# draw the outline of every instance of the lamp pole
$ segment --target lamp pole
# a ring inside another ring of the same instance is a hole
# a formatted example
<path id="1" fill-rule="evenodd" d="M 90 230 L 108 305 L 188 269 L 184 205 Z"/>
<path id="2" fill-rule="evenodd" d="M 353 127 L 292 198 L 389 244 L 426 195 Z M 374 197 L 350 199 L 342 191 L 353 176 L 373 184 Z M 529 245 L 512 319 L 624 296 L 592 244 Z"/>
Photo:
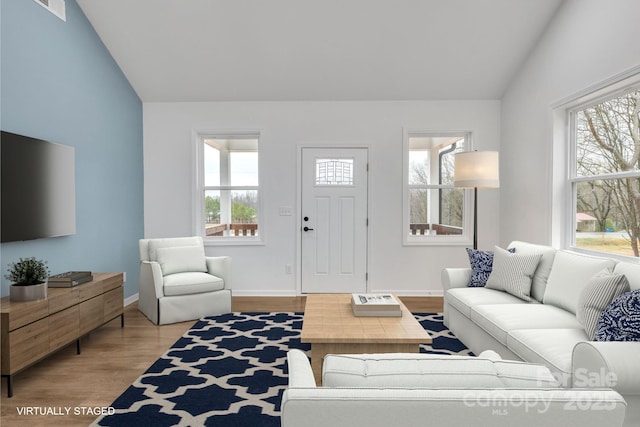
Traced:
<path id="1" fill-rule="evenodd" d="M 478 213 L 477 215 L 478 208 L 477 210 L 477 205 L 478 187 L 474 187 L 474 212 L 473 214 L 474 218 L 473 227 L 474 231 L 473 238 L 473 249 L 477 249 L 478 248 L 477 237 L 477 229 L 478 231 L 477 223 Z"/>

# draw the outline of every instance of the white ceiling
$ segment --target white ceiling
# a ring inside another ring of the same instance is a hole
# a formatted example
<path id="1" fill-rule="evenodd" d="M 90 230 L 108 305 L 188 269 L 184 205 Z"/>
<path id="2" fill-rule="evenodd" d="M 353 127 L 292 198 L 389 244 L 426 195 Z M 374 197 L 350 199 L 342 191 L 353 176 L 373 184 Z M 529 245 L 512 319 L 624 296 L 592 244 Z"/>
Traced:
<path id="1" fill-rule="evenodd" d="M 493 99 L 501 98 L 510 81 L 564 0 L 77 0 L 80 6 L 138 94 L 143 102 L 212 101 Z"/>

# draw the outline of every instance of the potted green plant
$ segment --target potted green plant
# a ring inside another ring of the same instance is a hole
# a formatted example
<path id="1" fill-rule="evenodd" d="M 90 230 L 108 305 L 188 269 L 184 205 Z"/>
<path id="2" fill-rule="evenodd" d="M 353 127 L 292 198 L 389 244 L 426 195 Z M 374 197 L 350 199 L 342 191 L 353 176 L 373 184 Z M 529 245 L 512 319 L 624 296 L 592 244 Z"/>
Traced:
<path id="1" fill-rule="evenodd" d="M 47 298 L 47 283 L 49 272 L 46 261 L 38 260 L 33 256 L 28 258 L 20 258 L 18 262 L 13 262 L 8 265 L 8 274 L 4 277 L 12 282 L 10 289 L 10 299 L 13 301 L 31 301 L 43 299 Z"/>

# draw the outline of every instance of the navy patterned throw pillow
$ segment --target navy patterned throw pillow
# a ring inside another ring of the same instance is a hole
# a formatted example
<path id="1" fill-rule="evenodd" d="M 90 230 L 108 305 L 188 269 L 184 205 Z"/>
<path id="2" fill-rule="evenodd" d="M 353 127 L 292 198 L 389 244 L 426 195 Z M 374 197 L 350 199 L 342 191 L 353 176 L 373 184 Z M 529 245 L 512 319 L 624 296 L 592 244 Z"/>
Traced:
<path id="1" fill-rule="evenodd" d="M 612 302 L 604 311 L 598 321 L 594 341 L 640 341 L 640 289 L 625 293 L 616 298 Z"/>
<path id="2" fill-rule="evenodd" d="M 472 271 L 470 281 L 468 285 L 470 287 L 484 287 L 491 273 L 493 264 L 494 252 L 492 251 L 486 251 L 469 248 L 466 248 Z M 507 250 L 512 253 L 516 252 L 514 247 Z"/>

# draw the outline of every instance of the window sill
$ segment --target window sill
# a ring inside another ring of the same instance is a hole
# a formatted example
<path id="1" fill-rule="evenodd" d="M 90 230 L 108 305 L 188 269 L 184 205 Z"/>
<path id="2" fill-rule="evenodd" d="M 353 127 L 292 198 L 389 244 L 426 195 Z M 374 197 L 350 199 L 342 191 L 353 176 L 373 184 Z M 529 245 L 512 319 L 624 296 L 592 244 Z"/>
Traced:
<path id="1" fill-rule="evenodd" d="M 590 250 L 573 246 L 569 246 L 566 250 L 581 254 L 591 256 L 603 258 L 609 258 L 621 261 L 634 263 L 638 263 L 639 258 L 633 256 L 629 256 L 620 254 L 606 252 Z"/>
<path id="2" fill-rule="evenodd" d="M 216 246 L 264 246 L 265 244 L 264 240 L 258 237 L 203 237 L 204 245 L 213 247 Z"/>
<path id="3" fill-rule="evenodd" d="M 403 240 L 403 246 L 466 246 L 470 247 L 472 245 L 472 241 L 467 238 L 458 238 L 447 236 L 424 236 L 422 237 L 405 237 Z"/>

